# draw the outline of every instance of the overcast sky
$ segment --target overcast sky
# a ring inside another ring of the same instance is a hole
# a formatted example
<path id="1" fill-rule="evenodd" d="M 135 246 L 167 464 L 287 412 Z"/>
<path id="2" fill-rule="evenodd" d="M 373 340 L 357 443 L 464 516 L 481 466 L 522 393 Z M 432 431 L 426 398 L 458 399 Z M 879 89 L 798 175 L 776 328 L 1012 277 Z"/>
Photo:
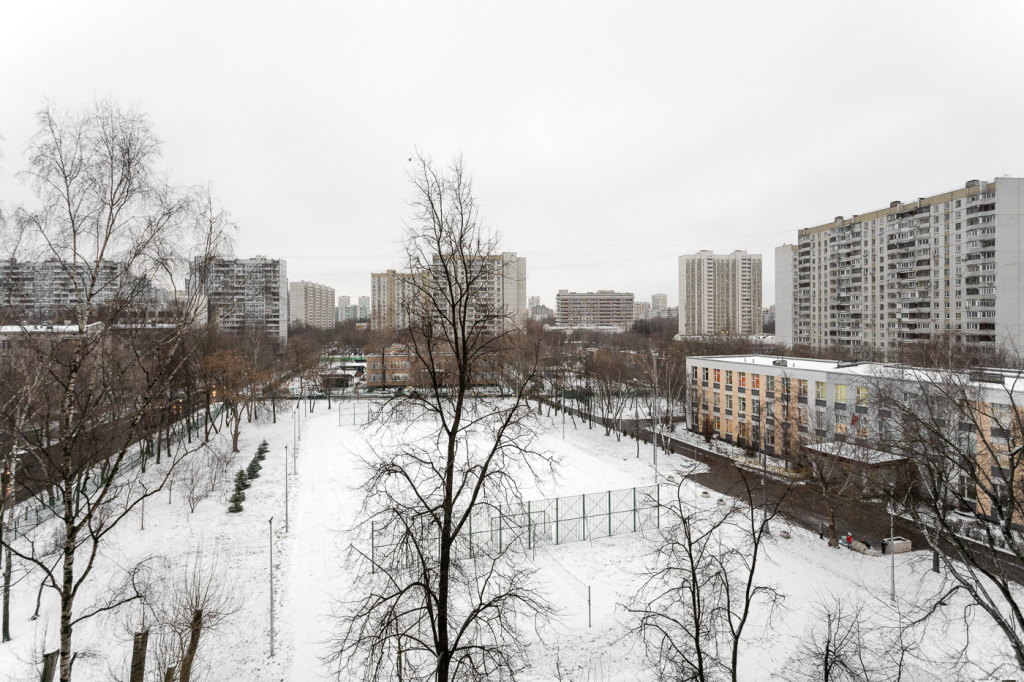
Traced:
<path id="1" fill-rule="evenodd" d="M 4 2 L 0 30 L 0 132 L 5 160 L 0 165 L 0 200 L 9 208 L 23 191 L 16 177 L 43 98 L 74 108 L 106 94 L 147 110 L 164 145 L 164 162 L 179 183 L 209 182 L 240 227 L 237 255 L 286 258 L 290 277 L 332 284 L 340 295 L 369 295 L 369 273 L 399 265 L 399 242 L 409 210 L 408 158 L 416 147 L 442 162 L 463 153 L 488 225 L 502 231 L 504 248 L 528 257 L 528 291 L 552 307 L 557 289 L 631 291 L 641 300 L 663 291 L 674 306 L 678 298 L 677 256 L 702 249 L 764 253 L 764 305 L 774 302 L 774 246 L 797 239 L 795 230 L 962 186 L 967 179 L 1024 174 L 1024 2 L 950 2 L 542 3 L 136 2 Z"/>

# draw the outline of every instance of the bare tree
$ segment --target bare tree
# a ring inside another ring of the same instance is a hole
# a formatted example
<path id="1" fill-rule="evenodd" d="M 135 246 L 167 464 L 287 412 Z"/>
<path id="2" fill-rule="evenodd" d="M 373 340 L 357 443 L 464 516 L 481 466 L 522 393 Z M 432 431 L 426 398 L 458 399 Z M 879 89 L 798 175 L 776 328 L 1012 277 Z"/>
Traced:
<path id="1" fill-rule="evenodd" d="M 58 302 L 54 315 L 67 316 L 73 323 L 52 334 L 23 333 L 15 349 L 2 355 L 12 372 L 27 377 L 41 364 L 50 380 L 29 396 L 30 429 L 10 429 L 21 455 L 18 483 L 25 494 L 51 509 L 64 529 L 64 544 L 58 569 L 32 555 L 27 538 L 3 544 L 16 556 L 35 565 L 60 598 L 60 681 L 71 680 L 74 625 L 118 606 L 107 603 L 76 609 L 76 599 L 93 572 L 102 542 L 119 523 L 166 482 L 190 448 L 184 439 L 176 441 L 163 467 L 141 486 L 143 421 L 154 414 L 197 341 L 196 321 L 202 305 L 199 293 L 213 257 L 227 248 L 229 223 L 205 193 L 178 190 L 165 184 L 155 167 L 161 148 L 145 115 L 102 100 L 82 112 L 65 114 L 48 105 L 38 115 L 39 131 L 30 144 L 26 174 L 38 197 L 38 208 L 18 210 L 18 245 L 59 268 L 72 290 L 68 305 Z M 154 324 L 153 286 L 179 292 L 177 299 L 158 308 L 161 324 Z"/>
<path id="2" fill-rule="evenodd" d="M 547 604 L 530 580 L 532 570 L 510 527 L 499 541 L 500 508 L 519 501 L 518 478 L 550 463 L 532 449 L 533 435 L 526 393 L 535 375 L 538 350 L 522 332 L 521 322 L 502 307 L 495 307 L 483 293 L 498 277 L 511 276 L 494 237 L 480 224 L 469 178 L 459 158 L 444 172 L 426 158 L 416 157 L 414 215 L 406 237 L 407 266 L 416 292 L 404 302 L 411 325 L 407 341 L 416 362 L 414 392 L 388 399 L 375 417 L 382 430 L 377 451 L 364 462 L 367 476 L 363 486 L 366 528 L 372 542 L 371 551 L 363 553 L 354 599 L 342 605 L 332 658 L 342 679 L 359 673 L 364 679 L 439 680 L 512 679 L 527 663 L 522 627 L 549 612 Z M 483 384 L 506 387 L 504 399 L 478 390 Z"/>
<path id="3" fill-rule="evenodd" d="M 183 491 L 183 495 L 190 512 L 193 514 L 199 503 L 209 497 L 211 490 L 207 474 L 212 470 L 205 466 L 204 462 L 199 459 L 199 453 L 195 453 L 180 465 L 174 479 Z"/>
<path id="4" fill-rule="evenodd" d="M 702 508 L 688 501 L 681 482 L 677 485 L 674 499 L 663 505 L 660 540 L 648 558 L 637 595 L 625 608 L 637 617 L 635 629 L 642 637 L 652 667 L 658 680 L 737 680 L 739 656 L 746 638 L 749 619 L 755 609 L 767 609 L 769 624 L 784 597 L 757 573 L 770 537 L 766 530 L 778 507 L 778 502 L 763 513 L 754 503 L 753 477 L 743 474 L 740 480 L 741 489 L 739 499 L 724 497 L 719 505 Z"/>
<path id="5" fill-rule="evenodd" d="M 944 360 L 944 365 L 925 370 L 892 365 L 879 372 L 872 388 L 887 449 L 908 456 L 919 479 L 918 495 L 901 507 L 933 551 L 934 570 L 942 569 L 942 587 L 932 598 L 930 610 L 938 612 L 953 594 L 963 592 L 992 619 L 1006 640 L 1018 668 L 1024 668 L 1024 608 L 1017 585 L 1021 575 L 1019 567 L 1024 561 L 1024 536 L 1019 529 L 1024 515 L 1022 446 L 1024 442 L 1024 374 L 1019 370 L 971 370 L 954 351 Z"/>

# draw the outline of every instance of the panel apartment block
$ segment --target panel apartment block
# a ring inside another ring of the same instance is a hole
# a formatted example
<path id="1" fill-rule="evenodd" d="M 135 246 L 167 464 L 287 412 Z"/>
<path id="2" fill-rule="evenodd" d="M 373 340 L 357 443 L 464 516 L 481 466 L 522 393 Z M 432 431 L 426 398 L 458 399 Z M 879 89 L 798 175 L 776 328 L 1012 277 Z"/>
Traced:
<path id="1" fill-rule="evenodd" d="M 209 321 L 218 325 L 222 331 L 237 333 L 249 328 L 260 328 L 283 343 L 287 343 L 288 321 L 288 286 L 286 261 L 258 256 L 252 259 L 219 258 L 215 260 L 205 289 L 209 310 Z"/>
<path id="2" fill-rule="evenodd" d="M 726 255 L 718 255 L 706 250 L 679 257 L 679 334 L 688 336 L 747 335 L 760 334 L 762 330 L 762 256 L 738 250 Z"/>
<path id="3" fill-rule="evenodd" d="M 782 343 L 814 346 L 839 345 L 893 349 L 948 334 L 965 343 L 992 346 L 1003 343 L 1019 348 L 1024 336 L 1021 301 L 1024 288 L 1021 197 L 1024 179 L 1004 177 L 989 181 L 968 180 L 964 188 L 906 202 L 893 201 L 888 207 L 798 231 L 798 244 L 776 248 L 777 339 Z"/>
<path id="4" fill-rule="evenodd" d="M 557 295 L 557 322 L 559 326 L 627 329 L 634 323 L 634 294 L 601 289 L 596 292 L 579 293 L 561 289 Z"/>
<path id="5" fill-rule="evenodd" d="M 321 329 L 330 330 L 334 328 L 335 318 L 335 311 L 334 302 L 335 290 L 331 287 L 321 284 L 305 281 L 289 282 L 289 319 L 292 324 L 305 325 Z"/>

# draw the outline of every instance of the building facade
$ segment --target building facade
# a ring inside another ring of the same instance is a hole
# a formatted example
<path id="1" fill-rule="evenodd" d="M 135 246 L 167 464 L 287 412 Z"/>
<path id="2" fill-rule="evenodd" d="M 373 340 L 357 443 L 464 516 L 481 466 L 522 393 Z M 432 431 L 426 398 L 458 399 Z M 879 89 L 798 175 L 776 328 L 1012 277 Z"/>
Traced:
<path id="1" fill-rule="evenodd" d="M 646 302 L 634 302 L 634 321 L 645 320 L 649 319 L 651 311 L 651 304 Z"/>
<path id="2" fill-rule="evenodd" d="M 660 293 L 652 295 L 651 309 L 652 315 L 660 311 L 664 311 L 668 309 L 668 298 L 667 294 Z"/>
<path id="3" fill-rule="evenodd" d="M 792 462 L 802 447 L 830 456 L 853 460 L 877 470 L 908 459 L 901 449 L 908 441 L 908 415 L 893 411 L 894 406 L 912 411 L 922 409 L 923 431 L 929 439 L 936 437 L 935 428 L 946 432 L 935 442 L 958 445 L 950 460 L 963 456 L 977 459 L 970 467 L 988 481 L 987 489 L 996 490 L 1014 480 L 1024 489 L 1024 482 L 1014 460 L 1019 457 L 1024 439 L 1024 378 L 1017 370 L 943 371 L 872 362 L 847 362 L 767 355 L 693 356 L 686 359 L 688 382 L 688 429 Z M 989 502 L 978 496 L 982 512 Z"/>
<path id="4" fill-rule="evenodd" d="M 420 287 L 415 280 L 416 275 L 388 269 L 385 273 L 371 273 L 371 295 L 369 299 L 369 317 L 372 329 L 385 330 L 395 330 L 409 328 L 411 305 Z M 357 315 L 361 313 L 361 304 L 357 309 Z"/>
<path id="5" fill-rule="evenodd" d="M 557 326 L 569 328 L 592 328 L 627 329 L 634 323 L 634 297 L 632 293 L 617 292 L 610 290 L 582 293 L 560 290 L 557 296 Z"/>
<path id="6" fill-rule="evenodd" d="M 726 255 L 718 255 L 706 250 L 679 257 L 679 334 L 689 336 L 742 335 L 760 334 L 762 330 L 762 256 L 738 250 Z"/>
<path id="7" fill-rule="evenodd" d="M 309 326 L 329 330 L 334 328 L 335 318 L 334 298 L 336 290 L 325 285 L 306 281 L 289 282 L 289 319 L 292 324 Z"/>
<path id="8" fill-rule="evenodd" d="M 1018 349 L 1024 338 L 1024 242 L 1021 237 L 1024 226 L 1024 179 L 1004 177 L 989 181 L 969 180 L 963 188 L 908 202 L 893 201 L 888 207 L 798 231 L 797 243 L 776 248 L 776 337 L 780 343 L 820 347 L 832 345 L 893 349 L 947 334 L 962 342 L 989 347 L 1004 343 Z"/>
<path id="9" fill-rule="evenodd" d="M 210 323 L 218 325 L 221 330 L 234 333 L 241 332 L 248 328 L 260 328 L 283 343 L 287 343 L 288 325 L 288 286 L 286 261 L 257 256 L 253 259 L 219 258 L 213 262 L 204 293 L 207 300 Z"/>
<path id="10" fill-rule="evenodd" d="M 87 296 L 94 308 L 89 314 L 96 313 L 95 308 L 110 303 L 131 287 L 131 298 L 139 300 L 139 287 L 144 287 L 143 298 L 148 297 L 155 303 L 166 303 L 166 293 L 146 287 L 145 282 L 134 276 L 120 262 L 80 263 L 64 262 L 53 259 L 38 261 L 19 261 L 12 259 L 0 262 L 0 315 L 6 322 L 68 320 L 77 319 L 82 296 L 91 289 L 91 295 Z"/>

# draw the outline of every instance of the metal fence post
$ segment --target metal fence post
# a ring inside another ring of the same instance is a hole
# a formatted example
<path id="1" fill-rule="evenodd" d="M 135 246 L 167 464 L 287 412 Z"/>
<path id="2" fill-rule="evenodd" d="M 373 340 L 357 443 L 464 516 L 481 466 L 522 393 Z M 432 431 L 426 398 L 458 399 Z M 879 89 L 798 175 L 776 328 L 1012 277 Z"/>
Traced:
<path id="1" fill-rule="evenodd" d="M 607 504 L 608 512 L 608 536 L 611 537 L 612 535 L 612 515 L 611 496 L 611 492 L 609 489 L 608 494 L 608 506 Z"/>
<path id="2" fill-rule="evenodd" d="M 656 497 L 657 501 L 656 510 L 656 514 L 657 528 L 661 529 L 660 528 L 660 485 L 656 485 Z"/>
<path id="3" fill-rule="evenodd" d="M 586 500 L 586 494 L 582 494 L 582 511 L 583 521 L 582 538 L 585 542 L 586 539 L 587 527 Z"/>
<path id="4" fill-rule="evenodd" d="M 527 503 L 527 515 L 528 537 L 527 549 L 532 549 L 532 522 L 531 505 L 529 500 Z"/>
<path id="5" fill-rule="evenodd" d="M 558 545 L 560 540 L 559 535 L 559 498 L 555 498 L 555 515 L 556 545 Z"/>
<path id="6" fill-rule="evenodd" d="M 637 508 L 636 493 L 636 489 L 634 486 L 633 491 L 633 532 L 637 532 Z"/>

